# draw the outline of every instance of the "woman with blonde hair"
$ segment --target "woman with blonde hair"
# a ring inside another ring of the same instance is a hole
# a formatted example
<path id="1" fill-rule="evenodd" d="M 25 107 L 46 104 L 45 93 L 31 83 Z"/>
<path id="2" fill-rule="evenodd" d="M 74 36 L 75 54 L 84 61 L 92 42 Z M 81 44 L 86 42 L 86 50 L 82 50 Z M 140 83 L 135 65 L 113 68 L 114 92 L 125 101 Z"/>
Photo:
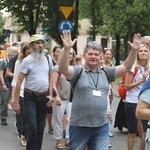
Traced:
<path id="1" fill-rule="evenodd" d="M 132 67 L 130 71 L 126 75 L 125 83 L 125 87 L 127 91 L 126 96 L 125 111 L 127 123 L 128 133 L 128 138 L 127 142 L 128 150 L 132 150 L 134 149 L 134 145 L 137 132 L 137 130 L 141 140 L 140 146 L 140 150 L 143 150 L 145 146 L 144 143 L 144 138 L 143 126 L 141 120 L 136 118 L 135 114 L 136 108 L 138 101 L 138 96 L 141 89 L 142 85 L 148 77 L 149 76 L 150 62 L 150 52 L 148 46 L 144 45 L 141 45 L 138 51 L 135 63 Z M 135 73 L 135 71 L 137 68 L 137 73 Z"/>
<path id="2" fill-rule="evenodd" d="M 71 86 L 69 80 L 68 82 L 66 78 L 59 70 L 59 59 L 58 60 L 58 65 L 55 66 L 53 71 L 52 73 L 52 77 L 51 79 L 53 83 L 53 88 L 56 92 L 56 97 L 54 98 L 53 109 L 53 114 L 52 112 L 53 120 L 53 136 L 56 140 L 56 148 L 59 149 L 63 149 L 62 139 L 63 133 L 63 118 L 65 111 L 67 115 L 67 123 L 66 134 L 65 138 L 66 138 L 65 142 L 65 146 L 68 147 L 69 141 L 69 123 L 71 112 L 71 108 L 72 104 L 69 100 L 70 96 L 70 92 Z M 70 51 L 69 59 L 70 65 L 75 65 L 76 63 L 76 57 L 75 59 L 76 54 L 74 50 L 72 48 Z M 63 50 L 62 50 L 59 55 L 59 57 L 60 59 Z"/>
<path id="3" fill-rule="evenodd" d="M 13 56 L 19 53 L 19 48 L 15 46 L 10 46 L 12 47 L 8 47 L 6 51 L 7 55 L 7 58 L 8 60 Z"/>

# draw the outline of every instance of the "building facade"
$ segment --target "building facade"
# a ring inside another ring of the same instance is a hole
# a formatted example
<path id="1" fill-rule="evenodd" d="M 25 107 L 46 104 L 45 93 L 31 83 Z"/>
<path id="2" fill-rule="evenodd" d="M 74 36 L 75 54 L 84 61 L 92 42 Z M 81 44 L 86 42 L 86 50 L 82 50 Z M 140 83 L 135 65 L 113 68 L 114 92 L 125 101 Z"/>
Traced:
<path id="1" fill-rule="evenodd" d="M 18 42 L 19 44 L 23 42 L 29 41 L 30 36 L 29 35 L 27 31 L 25 31 L 22 33 L 18 33 L 18 25 L 14 23 L 14 18 L 9 14 L 7 14 L 7 18 L 6 22 L 4 26 L 4 29 L 12 31 L 11 32 L 10 37 L 6 37 L 6 41 L 7 41 L 11 44 L 15 42 Z M 88 19 L 84 19 L 80 21 L 79 22 L 79 23 L 81 27 L 79 30 L 79 36 L 77 38 L 77 50 L 78 54 L 82 54 L 86 45 L 86 44 L 90 39 L 86 32 L 89 28 L 90 27 L 90 23 Z M 97 35 L 95 41 L 100 44 L 101 44 L 103 48 L 107 47 L 108 48 L 112 48 L 112 39 L 111 37 L 109 38 L 102 37 L 101 35 Z M 51 40 L 50 39 L 50 43 L 47 42 L 46 44 L 46 48 L 50 48 L 50 49 L 56 45 L 55 41 Z M 40 31 L 40 29 L 38 29 L 37 33 L 41 33 L 42 34 Z M 44 38 L 46 38 L 49 36 L 45 34 L 44 36 L 47 36 Z"/>

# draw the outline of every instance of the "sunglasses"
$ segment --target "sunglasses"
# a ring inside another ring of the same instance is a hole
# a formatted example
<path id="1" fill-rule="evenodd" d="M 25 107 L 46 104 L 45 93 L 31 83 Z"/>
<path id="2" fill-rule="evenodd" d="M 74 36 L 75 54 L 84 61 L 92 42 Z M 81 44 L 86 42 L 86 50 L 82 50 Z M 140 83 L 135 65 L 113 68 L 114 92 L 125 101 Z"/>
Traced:
<path id="1" fill-rule="evenodd" d="M 87 47 L 92 47 L 101 48 L 101 45 L 99 43 L 93 42 L 88 42 L 90 43 L 87 43 L 86 47 L 89 48 Z"/>

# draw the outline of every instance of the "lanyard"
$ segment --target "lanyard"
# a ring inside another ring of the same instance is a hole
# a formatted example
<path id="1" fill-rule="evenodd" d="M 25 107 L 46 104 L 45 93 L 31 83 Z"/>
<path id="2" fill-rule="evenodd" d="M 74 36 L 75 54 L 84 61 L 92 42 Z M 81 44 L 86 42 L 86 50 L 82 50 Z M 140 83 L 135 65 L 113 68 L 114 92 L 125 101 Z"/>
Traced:
<path id="1" fill-rule="evenodd" d="M 98 83 L 99 73 L 98 71 L 97 76 L 97 80 L 95 84 L 95 82 L 90 72 L 89 71 L 90 78 L 91 78 L 93 83 L 94 83 L 96 90 L 97 90 Z"/>

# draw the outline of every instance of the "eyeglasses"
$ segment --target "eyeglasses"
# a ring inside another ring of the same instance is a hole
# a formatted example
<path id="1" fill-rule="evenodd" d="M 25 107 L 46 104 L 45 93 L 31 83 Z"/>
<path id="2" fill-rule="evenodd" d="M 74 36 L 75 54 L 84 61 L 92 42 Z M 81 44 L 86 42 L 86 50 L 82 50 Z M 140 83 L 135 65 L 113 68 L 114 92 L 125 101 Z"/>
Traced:
<path id="1" fill-rule="evenodd" d="M 92 41 L 88 43 L 87 43 L 86 47 L 89 48 L 87 47 L 92 47 L 101 48 L 101 45 L 100 44 L 93 41 Z"/>

